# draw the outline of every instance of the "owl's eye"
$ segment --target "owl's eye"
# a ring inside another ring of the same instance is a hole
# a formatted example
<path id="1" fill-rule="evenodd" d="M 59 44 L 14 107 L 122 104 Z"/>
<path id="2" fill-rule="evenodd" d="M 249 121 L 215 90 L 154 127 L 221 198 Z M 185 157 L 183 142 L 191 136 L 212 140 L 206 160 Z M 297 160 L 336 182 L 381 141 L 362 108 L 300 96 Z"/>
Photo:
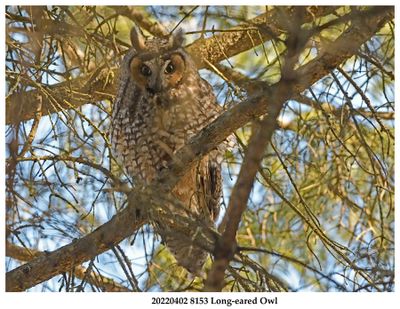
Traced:
<path id="1" fill-rule="evenodd" d="M 165 71 L 165 73 L 170 74 L 174 72 L 175 71 L 175 67 L 171 62 L 166 66 Z"/>
<path id="2" fill-rule="evenodd" d="M 142 67 L 140 69 L 141 74 L 144 76 L 150 76 L 152 73 L 151 69 L 146 65 L 142 65 Z"/>

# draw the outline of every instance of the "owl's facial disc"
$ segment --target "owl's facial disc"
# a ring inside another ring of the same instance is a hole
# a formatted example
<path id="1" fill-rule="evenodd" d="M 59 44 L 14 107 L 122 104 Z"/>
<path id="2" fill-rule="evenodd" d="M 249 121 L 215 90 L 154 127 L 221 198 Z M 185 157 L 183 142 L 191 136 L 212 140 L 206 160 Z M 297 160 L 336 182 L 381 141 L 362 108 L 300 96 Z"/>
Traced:
<path id="1" fill-rule="evenodd" d="M 151 96 L 164 93 L 164 92 L 177 87 L 184 75 L 185 69 L 185 61 L 183 56 L 179 53 L 172 53 L 145 61 L 139 57 L 133 58 L 130 64 L 131 75 L 136 84 Z"/>

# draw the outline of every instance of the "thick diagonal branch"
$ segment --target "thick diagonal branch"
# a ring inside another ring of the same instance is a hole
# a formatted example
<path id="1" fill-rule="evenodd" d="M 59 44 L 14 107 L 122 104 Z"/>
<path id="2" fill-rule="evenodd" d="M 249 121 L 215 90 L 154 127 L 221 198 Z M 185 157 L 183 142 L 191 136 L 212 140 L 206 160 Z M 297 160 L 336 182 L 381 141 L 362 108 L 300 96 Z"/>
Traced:
<path id="1" fill-rule="evenodd" d="M 100 274 L 95 274 L 92 272 L 88 273 L 88 270 L 78 264 L 73 270 L 76 277 L 89 283 L 99 288 L 104 291 L 111 292 L 129 292 L 130 290 L 124 286 L 120 285 L 112 279 L 106 277 Z M 6 242 L 6 256 L 20 261 L 27 262 L 44 255 L 45 257 L 46 253 L 37 250 L 31 249 L 26 248 L 15 245 L 9 242 Z"/>
<path id="2" fill-rule="evenodd" d="M 6 291 L 22 291 L 27 289 L 49 279 L 58 274 L 69 271 L 75 266 L 89 260 L 107 250 L 129 236 L 145 222 L 144 218 L 138 220 L 135 207 L 130 207 L 115 215 L 112 219 L 89 234 L 75 241 L 48 254 L 42 255 L 23 265 L 7 273 L 6 286 Z M 143 202 L 138 199 L 138 203 Z"/>

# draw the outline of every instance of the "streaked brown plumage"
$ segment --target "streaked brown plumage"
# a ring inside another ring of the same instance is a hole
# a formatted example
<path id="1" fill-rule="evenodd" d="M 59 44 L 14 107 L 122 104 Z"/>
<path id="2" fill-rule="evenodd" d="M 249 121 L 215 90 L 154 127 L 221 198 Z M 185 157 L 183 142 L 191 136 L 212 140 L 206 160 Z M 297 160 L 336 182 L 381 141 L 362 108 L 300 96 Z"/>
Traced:
<path id="1" fill-rule="evenodd" d="M 132 48 L 125 57 L 122 64 L 120 84 L 113 110 L 110 133 L 113 152 L 119 163 L 134 181 L 149 184 L 168 163 L 177 151 L 194 135 L 216 118 L 222 109 L 217 103 L 211 87 L 208 82 L 201 78 L 192 59 L 182 46 L 183 39 L 181 32 L 167 39 L 157 38 L 146 39 L 132 28 L 131 36 Z M 214 150 L 201 160 L 199 164 L 186 173 L 173 190 L 173 194 L 186 209 L 190 209 L 194 215 L 212 228 L 219 211 L 219 202 L 222 186 L 221 181 L 220 150 Z M 156 229 L 179 264 L 195 274 L 200 273 L 208 254 L 194 242 L 183 241 L 183 239 L 194 239 L 195 229 L 190 229 L 183 235 L 173 235 L 173 219 L 163 223 L 155 218 Z M 168 206 L 172 213 L 188 216 L 187 212 L 172 204 Z"/>

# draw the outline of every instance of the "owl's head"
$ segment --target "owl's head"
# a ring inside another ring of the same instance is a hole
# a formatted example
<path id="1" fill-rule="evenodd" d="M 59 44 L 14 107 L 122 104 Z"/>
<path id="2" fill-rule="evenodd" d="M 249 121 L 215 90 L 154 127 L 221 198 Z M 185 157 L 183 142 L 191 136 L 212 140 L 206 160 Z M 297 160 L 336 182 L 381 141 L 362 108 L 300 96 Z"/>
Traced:
<path id="1" fill-rule="evenodd" d="M 136 55 L 131 59 L 130 66 L 130 70 L 131 76 L 135 83 L 144 91 L 151 95 L 155 95 L 176 87 L 183 79 L 186 69 L 188 57 L 182 46 L 183 42 L 183 33 L 180 31 L 168 38 L 144 38 L 134 27 L 131 32 L 131 40 L 132 46 L 136 51 Z"/>

